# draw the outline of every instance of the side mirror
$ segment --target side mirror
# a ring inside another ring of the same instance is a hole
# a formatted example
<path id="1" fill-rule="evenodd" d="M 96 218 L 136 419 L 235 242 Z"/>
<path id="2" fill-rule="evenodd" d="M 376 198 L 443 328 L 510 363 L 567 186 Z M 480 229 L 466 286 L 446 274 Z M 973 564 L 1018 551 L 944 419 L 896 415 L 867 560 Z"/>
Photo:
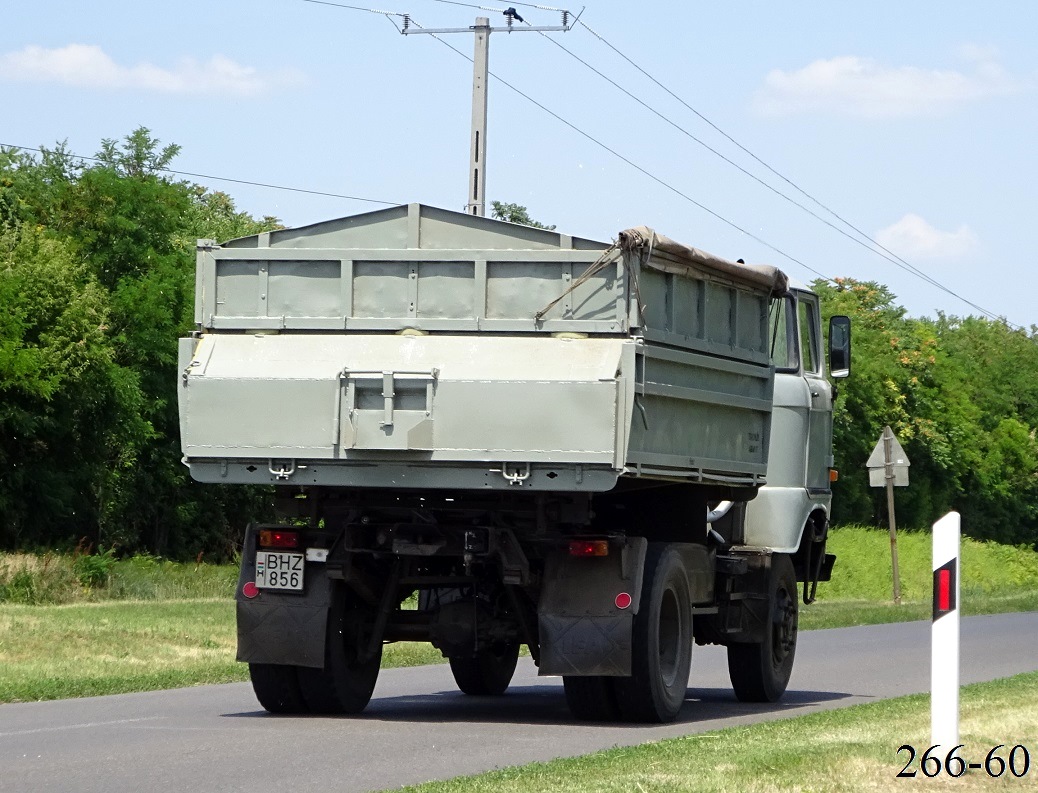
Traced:
<path id="1" fill-rule="evenodd" d="M 851 322 L 849 317 L 842 315 L 836 315 L 830 318 L 829 329 L 829 352 L 830 374 L 832 378 L 839 379 L 848 377 L 850 373 L 851 359 Z"/>

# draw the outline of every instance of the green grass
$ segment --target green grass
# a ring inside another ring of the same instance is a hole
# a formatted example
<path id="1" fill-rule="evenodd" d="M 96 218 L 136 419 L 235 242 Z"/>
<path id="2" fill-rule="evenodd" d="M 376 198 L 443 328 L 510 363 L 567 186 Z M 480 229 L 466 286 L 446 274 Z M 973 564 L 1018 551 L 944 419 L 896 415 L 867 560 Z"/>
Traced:
<path id="1" fill-rule="evenodd" d="M 0 617 L 0 702 L 26 701 L 138 691 L 241 680 L 245 667 L 234 660 L 233 604 L 224 599 L 145 602 L 113 602 L 51 606 L 3 605 Z"/>
<path id="2" fill-rule="evenodd" d="M 18 603 L 30 605 L 61 604 L 107 600 L 153 600 L 219 598 L 229 598 L 233 596 L 238 574 L 236 565 L 217 565 L 206 563 L 180 563 L 149 556 L 118 559 L 107 553 L 95 554 L 78 553 L 70 554 L 45 553 L 41 555 L 20 553 L 10 554 L 0 553 L 0 603 Z"/>
<path id="3" fill-rule="evenodd" d="M 235 648 L 234 602 L 228 599 L 186 599 L 165 601 L 107 602 L 65 605 L 37 606 L 0 604 L 0 702 L 31 701 L 119 693 L 248 680 L 247 666 L 234 660 Z M 383 667 L 412 666 L 443 661 L 441 654 L 428 644 L 402 642 L 385 647 Z"/>
<path id="4" fill-rule="evenodd" d="M 828 550 L 838 556 L 832 582 L 819 583 L 817 603 L 801 610 L 801 628 L 812 629 L 928 619 L 932 609 L 932 542 L 930 533 L 914 531 L 898 533 L 898 550 L 902 597 L 901 605 L 893 604 L 890 542 L 887 530 L 862 527 L 842 527 L 831 530 Z M 962 614 L 968 615 L 1038 610 L 1038 553 L 1026 547 L 1019 548 L 963 538 L 961 554 L 961 588 Z"/>
<path id="5" fill-rule="evenodd" d="M 819 585 L 820 600 L 841 600 L 890 601 L 892 597 L 891 553 L 888 531 L 862 527 L 841 527 L 831 530 L 827 549 L 839 558 L 831 581 Z M 967 537 L 962 540 L 961 560 L 962 574 L 961 588 L 964 602 L 971 596 L 1016 594 L 1024 590 L 1038 590 L 1038 553 L 1029 548 L 1006 546 L 991 542 L 981 542 Z M 904 600 L 917 602 L 931 598 L 932 580 L 932 537 L 929 532 L 907 531 L 898 533 L 897 539 L 902 595 Z"/>
<path id="6" fill-rule="evenodd" d="M 1013 778 L 1008 772 L 997 780 L 975 770 L 955 780 L 943 774 L 931 781 L 918 773 L 920 757 L 929 745 L 929 695 L 918 695 L 817 713 L 807 716 L 677 738 L 573 758 L 502 769 L 485 774 L 402 788 L 409 793 L 539 793 L 550 789 L 553 793 L 687 791 L 792 793 L 802 791 L 874 791 L 930 789 L 934 786 L 958 791 L 1035 790 L 1038 777 L 1038 672 L 963 688 L 960 701 L 960 741 L 965 744 L 958 756 L 980 763 L 997 744 L 1007 745 L 998 754 L 1006 760 L 1013 745 L 1024 745 L 1031 754 L 1031 768 L 1024 778 Z M 912 769 L 918 771 L 915 779 L 897 779 L 896 775 L 910 758 L 896 749 L 905 743 L 919 750 Z"/>

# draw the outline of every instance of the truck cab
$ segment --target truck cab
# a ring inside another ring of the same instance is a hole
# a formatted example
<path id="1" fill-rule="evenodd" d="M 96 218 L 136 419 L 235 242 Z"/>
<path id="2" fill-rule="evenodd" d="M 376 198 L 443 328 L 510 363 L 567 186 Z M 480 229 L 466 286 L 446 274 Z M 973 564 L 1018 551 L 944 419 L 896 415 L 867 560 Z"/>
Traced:
<path id="1" fill-rule="evenodd" d="M 836 477 L 832 447 L 832 411 L 837 389 L 828 378 L 840 379 L 849 375 L 849 325 L 846 317 L 834 317 L 830 326 L 830 372 L 826 372 L 819 298 L 808 286 L 791 279 L 788 293 L 772 302 L 769 319 L 769 348 L 775 374 L 767 484 L 760 489 L 756 498 L 747 503 L 743 542 L 749 546 L 768 547 L 775 552 L 793 555 L 798 580 L 816 584 L 818 580 L 828 580 L 835 557 L 824 553 L 832 495 L 831 483 Z M 806 603 L 814 597 L 808 593 Z"/>

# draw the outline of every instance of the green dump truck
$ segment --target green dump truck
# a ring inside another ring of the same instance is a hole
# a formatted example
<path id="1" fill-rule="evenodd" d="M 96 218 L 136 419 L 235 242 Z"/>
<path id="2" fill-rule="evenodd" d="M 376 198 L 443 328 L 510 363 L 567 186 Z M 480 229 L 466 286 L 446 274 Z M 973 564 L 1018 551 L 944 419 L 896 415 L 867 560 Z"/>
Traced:
<path id="1" fill-rule="evenodd" d="M 524 644 L 543 675 L 561 676 L 573 716 L 587 720 L 667 721 L 675 718 L 684 702 L 694 643 L 727 644 L 733 689 L 742 700 L 775 701 L 787 687 L 796 645 L 798 602 L 829 576 L 834 557 L 825 553 L 830 494 L 832 389 L 824 373 L 817 297 L 774 268 L 729 262 L 640 227 L 621 232 L 613 244 L 413 204 L 226 242 L 199 241 L 194 334 L 181 340 L 179 400 L 184 461 L 198 482 L 274 485 L 278 522 L 247 528 L 237 593 L 238 659 L 248 663 L 257 698 L 272 713 L 359 713 L 371 699 L 385 642 L 429 641 L 447 657 L 460 690 L 475 696 L 505 692 Z M 849 326 L 839 318 L 830 333 L 832 368 L 849 370 Z"/>

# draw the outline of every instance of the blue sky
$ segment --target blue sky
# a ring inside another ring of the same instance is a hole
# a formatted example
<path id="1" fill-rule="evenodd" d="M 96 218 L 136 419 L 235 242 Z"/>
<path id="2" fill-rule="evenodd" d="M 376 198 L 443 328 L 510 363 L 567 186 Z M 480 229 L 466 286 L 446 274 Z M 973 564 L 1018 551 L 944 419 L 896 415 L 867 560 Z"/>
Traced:
<path id="1" fill-rule="evenodd" d="M 582 21 L 706 118 L 808 194 L 806 198 L 652 83 L 583 26 L 550 36 L 669 119 L 669 123 L 633 101 L 537 32 L 491 35 L 490 69 L 581 130 L 651 174 L 647 176 L 492 78 L 487 162 L 488 198 L 525 204 L 532 216 L 572 234 L 608 240 L 625 227 L 641 224 L 723 256 L 776 264 L 798 279 L 847 276 L 885 282 L 912 315 L 978 313 L 976 309 L 853 242 L 694 142 L 690 134 L 855 237 L 813 198 L 951 291 L 1019 326 L 1038 324 L 1034 243 L 1038 66 L 1038 4 L 1023 2 L 836 2 L 638 3 L 588 0 Z M 0 143 L 33 146 L 65 140 L 75 153 L 94 154 L 103 138 L 121 138 L 139 125 L 184 148 L 173 167 L 186 171 L 402 203 L 413 200 L 459 210 L 465 205 L 472 73 L 471 63 L 429 36 L 401 36 L 386 16 L 292 0 L 73 3 L 41 0 L 21 5 L 0 31 Z M 379 207 L 375 204 L 198 179 L 235 197 L 240 208 L 296 226 Z M 349 0 L 354 5 L 408 13 L 424 28 L 469 26 L 479 14 L 503 25 L 502 4 L 483 2 L 492 12 L 434 0 Z M 523 16 L 534 25 L 558 25 L 560 14 L 516 4 Z M 467 55 L 472 52 L 472 35 L 456 34 L 444 38 Z"/>

